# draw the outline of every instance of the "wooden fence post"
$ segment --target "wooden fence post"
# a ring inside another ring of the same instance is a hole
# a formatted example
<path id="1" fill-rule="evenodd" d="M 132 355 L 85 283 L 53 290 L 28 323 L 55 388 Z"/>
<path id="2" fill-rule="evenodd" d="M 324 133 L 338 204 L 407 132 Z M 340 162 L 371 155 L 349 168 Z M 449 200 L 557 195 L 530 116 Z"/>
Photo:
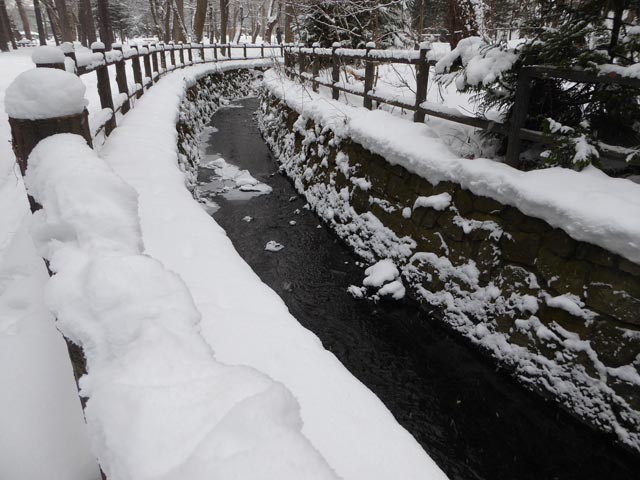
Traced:
<path id="1" fill-rule="evenodd" d="M 303 53 L 301 48 L 298 49 L 299 63 L 299 71 L 300 81 L 304 83 L 304 74 L 306 71 L 306 58 L 305 53 Z"/>
<path id="2" fill-rule="evenodd" d="M 521 140 L 520 137 L 520 129 L 524 127 L 527 117 L 531 88 L 532 77 L 527 69 L 523 67 L 518 74 L 515 98 L 509 126 L 508 145 L 505 160 L 507 164 L 518 169 L 519 161 Z"/>
<path id="3" fill-rule="evenodd" d="M 144 86 L 142 77 L 140 61 L 139 57 L 140 55 L 138 46 L 131 47 L 136 50 L 136 54 L 131 57 L 132 64 L 132 68 L 134 75 L 134 82 L 136 85 L 136 98 L 140 98 L 143 94 Z M 140 85 L 140 89 L 137 88 L 138 83 Z"/>
<path id="4" fill-rule="evenodd" d="M 151 43 L 149 47 L 150 48 L 152 64 L 153 76 L 155 80 L 158 76 L 159 78 L 158 65 L 158 47 L 155 43 Z"/>
<path id="5" fill-rule="evenodd" d="M 180 61 L 181 65 L 181 68 L 184 68 L 185 64 L 184 51 L 184 47 L 183 42 L 178 42 L 179 54 Z"/>
<path id="6" fill-rule="evenodd" d="M 245 59 L 248 58 L 247 55 L 247 46 L 245 42 L 243 45 L 243 54 Z"/>
<path id="7" fill-rule="evenodd" d="M 92 51 L 95 53 L 101 53 L 103 57 L 105 64 L 96 68 L 97 82 L 97 86 L 102 110 L 103 109 L 110 109 L 112 113 L 111 117 L 105 124 L 105 135 L 107 136 L 116 128 L 115 110 L 112 95 L 107 63 L 104 44 L 100 44 L 96 42 L 92 46 Z"/>
<path id="8" fill-rule="evenodd" d="M 363 106 L 371 111 L 373 108 L 373 102 L 369 94 L 369 93 L 373 88 L 375 72 L 375 65 L 373 61 L 367 59 L 365 62 L 365 72 L 364 89 L 364 93 Z M 369 57 L 370 51 L 375 47 L 375 43 L 369 41 L 366 45 L 366 56 Z"/>
<path id="9" fill-rule="evenodd" d="M 148 77 L 150 80 L 150 84 L 153 84 L 153 74 L 151 69 L 150 54 L 149 47 L 145 45 L 145 46 L 141 47 L 143 48 L 143 63 L 144 67 L 145 77 Z"/>
<path id="10" fill-rule="evenodd" d="M 420 105 L 426 101 L 427 95 L 429 75 L 429 64 L 427 58 L 427 54 L 430 49 L 425 46 L 421 46 L 419 56 L 419 62 L 416 66 L 416 93 L 414 118 L 414 122 L 421 123 L 425 121 L 425 112 L 421 110 Z"/>
<path id="11" fill-rule="evenodd" d="M 316 42 L 312 46 L 312 78 L 313 76 L 312 83 L 312 89 L 315 93 L 319 91 L 319 84 L 317 78 L 319 77 L 320 65 L 320 57 L 316 53 L 316 48 L 320 48 L 320 44 Z"/>
<path id="12" fill-rule="evenodd" d="M 123 52 L 123 48 L 121 44 L 114 44 L 113 47 L 114 50 L 120 52 L 121 58 L 115 63 L 116 77 L 116 82 L 118 86 L 119 93 L 127 95 L 127 99 L 122 103 L 121 112 L 122 114 L 126 114 L 130 109 L 130 102 L 129 97 L 128 84 L 126 76 L 126 67 L 125 60 Z"/>
<path id="13" fill-rule="evenodd" d="M 205 52 L 204 43 L 200 43 L 202 44 L 199 44 L 200 58 L 201 63 L 205 63 Z"/>
<path id="14" fill-rule="evenodd" d="M 217 45 L 215 42 L 213 46 L 214 57 L 214 61 L 218 62 L 218 52 Z"/>
<path id="15" fill-rule="evenodd" d="M 170 52 L 170 60 L 172 68 L 173 69 L 175 69 L 176 65 L 175 50 L 175 46 L 174 42 L 169 42 Z"/>
<path id="16" fill-rule="evenodd" d="M 190 65 L 193 65 L 193 51 L 192 53 L 193 44 L 190 42 L 187 47 L 188 57 Z"/>
<path id="17" fill-rule="evenodd" d="M 160 65 L 162 70 L 166 73 L 167 68 L 166 61 L 166 56 L 165 47 L 164 43 L 160 43 L 162 44 L 159 44 L 160 54 Z"/>
<path id="18" fill-rule="evenodd" d="M 63 52 L 65 57 L 69 58 L 73 61 L 75 70 L 74 74 L 76 71 L 77 73 L 77 60 L 75 51 L 72 43 L 70 42 L 65 42 L 61 44 L 60 48 L 61 48 Z"/>
<path id="19" fill-rule="evenodd" d="M 340 78 L 340 67 L 339 58 L 336 51 L 341 45 L 338 41 L 332 44 L 332 83 L 338 83 Z M 332 91 L 332 97 L 335 101 L 339 99 L 339 90 L 333 86 Z"/>
<path id="20" fill-rule="evenodd" d="M 260 48 L 261 50 L 261 58 L 264 58 L 265 54 L 264 53 L 264 44 L 261 44 Z"/>

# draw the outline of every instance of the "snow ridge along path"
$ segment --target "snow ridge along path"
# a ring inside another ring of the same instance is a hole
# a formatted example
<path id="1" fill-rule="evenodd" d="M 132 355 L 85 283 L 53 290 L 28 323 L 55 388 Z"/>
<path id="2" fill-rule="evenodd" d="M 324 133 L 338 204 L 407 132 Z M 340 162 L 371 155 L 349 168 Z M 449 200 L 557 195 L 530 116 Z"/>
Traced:
<path id="1" fill-rule="evenodd" d="M 379 399 L 346 370 L 334 355 L 325 350 L 317 337 L 303 327 L 293 318 L 280 298 L 262 282 L 238 254 L 224 232 L 193 198 L 185 186 L 185 177 L 178 167 L 176 122 L 186 89 L 202 76 L 220 71 L 270 65 L 269 61 L 233 61 L 218 65 L 198 65 L 172 73 L 161 80 L 140 99 L 135 108 L 127 114 L 102 148 L 101 156 L 138 194 L 138 209 L 145 252 L 183 280 L 201 316 L 199 326 L 203 337 L 212 348 L 217 360 L 227 365 L 239 365 L 252 367 L 284 385 L 299 403 L 303 434 L 324 458 L 338 476 L 346 480 L 441 479 L 447 478 L 408 432 L 400 426 Z"/>

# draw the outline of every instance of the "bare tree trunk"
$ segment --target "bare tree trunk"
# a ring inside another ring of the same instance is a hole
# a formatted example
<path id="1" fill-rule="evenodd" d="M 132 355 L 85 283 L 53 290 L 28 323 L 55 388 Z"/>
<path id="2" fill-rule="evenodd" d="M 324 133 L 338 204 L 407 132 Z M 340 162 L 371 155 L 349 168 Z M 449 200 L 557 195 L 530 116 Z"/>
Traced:
<path id="1" fill-rule="evenodd" d="M 206 17 L 208 2 L 208 0 L 196 0 L 196 8 L 194 18 L 194 33 L 196 42 L 202 42 L 203 38 L 203 34 Z"/>
<path id="2" fill-rule="evenodd" d="M 284 38 L 285 43 L 293 43 L 294 39 L 293 29 L 294 9 L 293 4 L 291 0 L 287 0 L 285 8 L 285 23 L 284 27 L 285 31 L 285 40 Z"/>
<path id="3" fill-rule="evenodd" d="M 91 44 L 97 40 L 97 36 L 94 21 L 90 0 L 80 0 L 79 5 L 79 19 L 82 30 L 85 37 L 85 46 L 90 47 Z"/>
<path id="4" fill-rule="evenodd" d="M 99 20 L 99 29 L 101 42 L 104 43 L 106 52 L 110 50 L 114 41 L 114 37 L 109 9 L 109 0 L 97 0 Z"/>
<path id="5" fill-rule="evenodd" d="M 18 10 L 26 39 L 32 40 L 31 31 L 26 11 L 23 5 L 22 0 L 15 0 L 15 3 Z"/>
<path id="6" fill-rule="evenodd" d="M 278 0 L 277 8 L 277 12 L 274 11 L 275 4 L 276 0 L 270 0 L 270 2 L 267 17 L 267 24 L 265 34 L 263 41 L 265 41 L 271 45 L 271 39 L 274 27 L 278 22 L 280 17 L 282 4 Z"/>
<path id="7" fill-rule="evenodd" d="M 60 44 L 61 35 L 60 30 L 58 23 L 58 20 L 52 7 L 46 4 L 47 15 L 49 19 L 49 23 L 51 27 L 53 37 L 56 45 Z"/>
<path id="8" fill-rule="evenodd" d="M 34 10 L 38 32 L 39 38 L 39 44 L 42 46 L 46 45 L 46 32 L 44 26 L 42 14 L 40 7 L 39 0 L 33 0 Z"/>
<path id="9" fill-rule="evenodd" d="M 173 23 L 173 37 L 174 41 L 179 42 L 186 42 L 186 29 L 184 23 L 184 0 L 174 0 L 173 9 L 174 14 Z"/>
<path id="10" fill-rule="evenodd" d="M 234 37 L 234 42 L 232 43 L 238 44 L 240 40 L 242 33 L 244 18 L 244 9 L 243 7 L 239 7 L 237 11 L 235 28 Z"/>
<path id="11" fill-rule="evenodd" d="M 231 22 L 230 41 L 232 43 L 234 42 L 236 34 L 237 18 L 238 10 L 236 6 L 234 9 L 232 22 Z"/>
<path id="12" fill-rule="evenodd" d="M 59 27 L 61 36 L 64 42 L 72 42 L 75 38 L 65 0 L 55 0 L 55 6 L 58 16 Z"/>
<path id="13" fill-rule="evenodd" d="M 149 0 L 150 11 L 152 19 L 154 26 L 154 32 L 159 40 L 163 38 L 163 34 L 161 25 L 159 21 L 158 7 L 157 6 L 156 0 Z"/>
<path id="14" fill-rule="evenodd" d="M 262 39 L 262 42 L 265 43 L 265 36 L 267 20 L 266 17 L 266 10 L 264 2 L 261 7 L 261 26 L 260 35 Z"/>
<path id="15" fill-rule="evenodd" d="M 9 45 L 8 45 L 11 39 L 10 29 L 8 26 L 8 15 L 6 9 L 6 5 L 4 0 L 0 0 L 0 51 L 5 52 L 10 52 Z"/>
<path id="16" fill-rule="evenodd" d="M 171 36 L 172 28 L 171 30 L 172 6 L 172 0 L 167 0 L 165 6 L 164 29 L 164 42 L 168 42 L 171 40 Z"/>
<path id="17" fill-rule="evenodd" d="M 220 43 L 227 43 L 228 24 L 229 18 L 229 10 L 230 0 L 220 0 Z"/>

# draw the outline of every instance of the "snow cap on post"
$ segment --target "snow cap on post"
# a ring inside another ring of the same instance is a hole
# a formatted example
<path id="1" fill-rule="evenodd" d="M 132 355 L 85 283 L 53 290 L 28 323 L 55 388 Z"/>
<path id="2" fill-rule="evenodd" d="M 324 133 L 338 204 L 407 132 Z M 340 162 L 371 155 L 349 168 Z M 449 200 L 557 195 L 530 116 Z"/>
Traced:
<path id="1" fill-rule="evenodd" d="M 332 47 L 335 48 L 340 48 L 342 46 L 341 42 L 333 42 Z"/>
<path id="2" fill-rule="evenodd" d="M 49 46 L 42 46 L 35 48 L 32 54 L 32 61 L 37 65 L 53 65 L 60 64 L 64 65 L 65 61 L 65 56 L 63 50 L 57 47 Z"/>
<path id="3" fill-rule="evenodd" d="M 365 47 L 367 48 L 365 49 L 372 49 L 376 48 L 376 46 L 375 42 L 371 41 L 369 42 L 367 42 Z"/>
<path id="4" fill-rule="evenodd" d="M 105 49 L 106 48 L 104 43 L 103 42 L 95 41 L 97 42 L 93 42 L 90 47 L 92 51 L 94 51 L 95 52 L 97 50 L 104 51 Z"/>
<path id="5" fill-rule="evenodd" d="M 84 96 L 85 92 L 85 86 L 78 76 L 63 70 L 51 68 L 37 68 L 21 73 L 7 88 L 5 96 L 5 111 L 10 118 L 35 120 L 40 119 L 47 119 L 79 114 L 83 112 L 88 103 Z M 62 58 L 64 63 L 64 55 L 61 50 L 55 48 Z M 44 55 L 45 59 L 54 58 Z"/>

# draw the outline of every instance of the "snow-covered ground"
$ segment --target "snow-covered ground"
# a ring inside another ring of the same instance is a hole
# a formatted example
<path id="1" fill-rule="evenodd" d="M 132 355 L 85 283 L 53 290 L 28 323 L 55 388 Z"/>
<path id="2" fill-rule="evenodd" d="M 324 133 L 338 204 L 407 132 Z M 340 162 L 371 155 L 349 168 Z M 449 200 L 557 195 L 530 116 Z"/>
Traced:
<path id="1" fill-rule="evenodd" d="M 400 165 L 432 182 L 450 181 L 459 184 L 477 195 L 490 197 L 504 204 L 514 206 L 526 214 L 544 220 L 553 226 L 561 229 L 577 240 L 589 242 L 616 253 L 634 262 L 640 262 L 640 185 L 624 179 L 610 177 L 595 167 L 588 167 L 580 172 L 560 167 L 524 172 L 487 158 L 463 158 L 457 145 L 448 141 L 448 134 L 440 128 L 443 123 L 433 123 L 432 118 L 424 124 L 413 123 L 394 112 L 379 110 L 369 111 L 352 102 L 331 100 L 328 89 L 321 89 L 319 93 L 288 79 L 280 72 L 274 69 L 265 74 L 265 83 L 272 94 L 284 100 L 290 107 L 323 126 L 330 128 L 343 138 L 350 137 L 369 150 L 382 156 L 391 163 Z M 448 102 L 451 97 L 445 96 L 444 101 Z"/>
<path id="2" fill-rule="evenodd" d="M 272 467 L 298 476 L 276 478 L 332 478 L 332 472 L 345 479 L 441 479 L 445 476 L 410 435 L 400 426 L 383 404 L 326 350 L 314 335 L 299 325 L 276 294 L 264 285 L 238 255 L 223 231 L 190 195 L 177 162 L 175 123 L 186 85 L 200 75 L 216 70 L 214 65 L 199 65 L 172 73 L 147 92 L 102 147 L 99 159 L 94 152 L 60 136 L 41 148 L 29 185 L 45 207 L 37 222 L 39 253 L 45 253 L 60 276 L 58 282 L 50 282 L 28 232 L 30 220 L 22 179 L 16 174 L 8 141 L 7 117 L 0 118 L 1 159 L 0 164 L 0 342 L 3 361 L 0 365 L 0 478 L 38 479 L 43 478 L 98 479 L 94 455 L 118 478 L 203 478 L 203 466 L 224 474 L 224 478 L 271 478 Z M 86 344 L 90 374 L 82 386 L 90 396 L 88 416 L 93 455 L 89 448 L 64 344 L 53 326 L 52 316 L 42 302 L 45 290 L 65 332 Z M 3 91 L 12 77 L 31 66 L 25 50 L 0 57 Z M 180 385 L 180 371 L 204 376 Z M 132 320 L 121 332 L 105 320 Z M 60 174 L 70 182 L 57 188 L 49 179 Z M 152 309 L 167 326 L 161 329 L 146 312 Z M 65 197 L 64 187 L 72 186 L 77 197 Z M 137 361 L 122 366 L 119 353 Z M 144 345 L 150 334 L 163 343 Z M 79 173 L 78 180 L 63 173 L 68 168 Z M 101 225 L 99 206 L 109 221 Z M 93 201 L 97 211 L 81 208 Z M 297 461 L 288 463 L 287 452 Z"/>

